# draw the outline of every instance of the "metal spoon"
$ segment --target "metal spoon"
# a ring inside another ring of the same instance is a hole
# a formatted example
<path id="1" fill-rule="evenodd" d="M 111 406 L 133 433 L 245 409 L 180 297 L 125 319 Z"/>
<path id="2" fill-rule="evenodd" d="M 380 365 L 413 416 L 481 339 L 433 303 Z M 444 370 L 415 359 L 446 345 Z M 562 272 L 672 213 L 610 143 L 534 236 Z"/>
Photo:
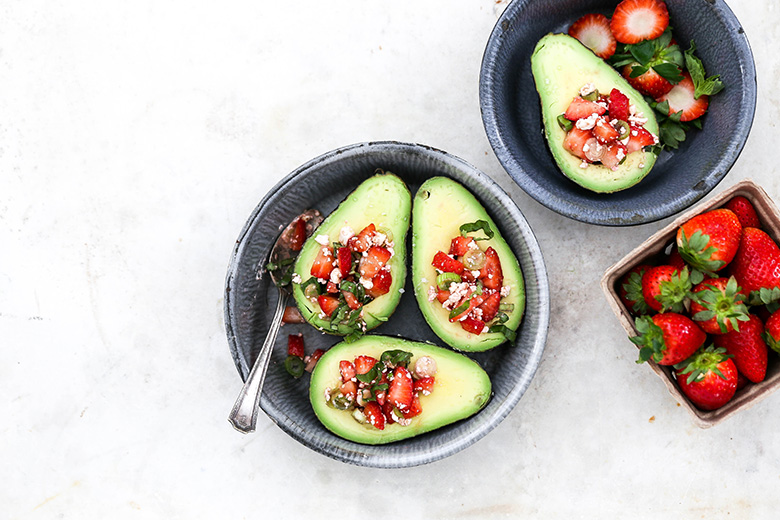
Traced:
<path id="1" fill-rule="evenodd" d="M 279 290 L 279 296 L 275 313 L 270 328 L 256 360 L 243 386 L 228 418 L 235 429 L 243 433 L 249 433 L 255 431 L 261 392 L 272 351 L 291 290 L 290 280 L 294 262 L 303 244 L 303 240 L 300 240 L 299 219 L 305 224 L 305 234 L 308 238 L 322 221 L 323 217 L 316 209 L 310 209 L 295 218 L 282 232 L 271 250 L 267 267 L 272 280 Z"/>

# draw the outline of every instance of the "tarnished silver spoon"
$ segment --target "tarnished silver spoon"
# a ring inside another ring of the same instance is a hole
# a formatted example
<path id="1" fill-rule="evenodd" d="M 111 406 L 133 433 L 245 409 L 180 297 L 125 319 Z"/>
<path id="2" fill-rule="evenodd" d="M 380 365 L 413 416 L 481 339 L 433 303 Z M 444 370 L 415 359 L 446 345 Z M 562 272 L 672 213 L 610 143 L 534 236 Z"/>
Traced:
<path id="1" fill-rule="evenodd" d="M 273 348 L 291 290 L 291 280 L 295 260 L 305 241 L 324 219 L 318 210 L 310 209 L 295 218 L 282 232 L 271 250 L 266 268 L 279 292 L 279 296 L 276 309 L 270 328 L 256 360 L 243 386 L 228 418 L 235 429 L 243 433 L 249 433 L 255 431 L 261 392 Z"/>

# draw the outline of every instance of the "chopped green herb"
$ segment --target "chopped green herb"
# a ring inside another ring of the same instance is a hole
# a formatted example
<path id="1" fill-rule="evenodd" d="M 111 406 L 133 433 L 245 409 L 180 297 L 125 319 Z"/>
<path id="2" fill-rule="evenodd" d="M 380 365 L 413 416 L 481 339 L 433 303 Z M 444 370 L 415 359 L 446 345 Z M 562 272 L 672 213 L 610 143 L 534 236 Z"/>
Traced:
<path id="1" fill-rule="evenodd" d="M 490 226 L 488 222 L 484 220 L 478 220 L 474 222 L 461 225 L 459 229 L 462 236 L 466 237 L 468 233 L 477 231 L 482 230 L 487 238 L 481 238 L 471 237 L 475 240 L 487 240 L 493 238 L 494 233 Z"/>

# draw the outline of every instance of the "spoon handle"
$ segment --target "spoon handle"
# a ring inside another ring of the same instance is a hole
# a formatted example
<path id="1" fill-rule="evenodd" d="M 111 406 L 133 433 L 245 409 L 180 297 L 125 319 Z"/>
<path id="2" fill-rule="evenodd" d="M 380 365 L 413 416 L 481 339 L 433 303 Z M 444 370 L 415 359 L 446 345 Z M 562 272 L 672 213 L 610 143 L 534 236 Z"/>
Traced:
<path id="1" fill-rule="evenodd" d="M 277 336 L 288 297 L 286 292 L 280 290 L 276 310 L 270 328 L 256 360 L 233 407 L 228 419 L 235 429 L 243 433 L 250 433 L 255 431 L 261 392 L 274 344 Z"/>

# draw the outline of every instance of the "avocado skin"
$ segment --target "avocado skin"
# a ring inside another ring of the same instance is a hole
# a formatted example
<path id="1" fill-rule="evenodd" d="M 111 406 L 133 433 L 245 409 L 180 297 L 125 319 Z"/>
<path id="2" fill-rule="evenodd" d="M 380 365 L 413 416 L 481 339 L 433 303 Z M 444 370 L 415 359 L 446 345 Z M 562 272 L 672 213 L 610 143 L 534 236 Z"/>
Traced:
<path id="1" fill-rule="evenodd" d="M 614 69 L 577 40 L 565 34 L 548 34 L 538 42 L 531 57 L 532 72 L 541 103 L 545 137 L 556 164 L 567 177 L 578 184 L 594 192 L 609 193 L 626 189 L 640 182 L 651 171 L 657 156 L 650 152 L 635 152 L 627 155 L 625 162 L 614 171 L 601 165 L 591 164 L 586 168 L 579 167 L 582 161 L 563 148 L 563 143 L 566 133 L 558 124 L 557 117 L 563 113 L 584 84 L 592 82 L 601 93 L 608 94 L 613 87 L 624 93 L 648 121 L 644 128 L 658 136 L 658 126 L 653 110 L 639 93 Z"/>
<path id="2" fill-rule="evenodd" d="M 477 363 L 463 355 L 431 344 L 409 341 L 401 338 L 376 335 L 367 335 L 352 343 L 339 343 L 327 351 L 319 360 L 312 374 L 310 385 L 310 399 L 315 415 L 328 430 L 345 439 L 362 444 L 384 444 L 409 438 L 430 431 L 466 418 L 476 413 L 486 405 L 491 395 L 492 388 L 489 376 Z M 338 410 L 328 405 L 325 400 L 326 388 L 337 389 L 342 384 L 338 365 L 341 360 L 352 360 L 359 355 L 368 355 L 378 359 L 385 350 L 400 349 L 414 354 L 408 366 L 413 367 L 417 358 L 424 356 L 435 358 L 438 368 L 433 392 L 429 396 L 420 395 L 421 414 L 411 419 L 412 423 L 405 427 L 398 424 L 387 424 L 383 430 L 359 423 L 353 418 L 350 411 Z"/>
<path id="3" fill-rule="evenodd" d="M 449 314 L 437 300 L 428 301 L 428 289 L 435 284 L 437 270 L 430 264 L 437 251 L 448 252 L 452 238 L 460 234 L 459 227 L 463 224 L 481 219 L 487 221 L 495 234 L 492 239 L 478 242 L 482 248 L 493 247 L 500 256 L 505 285 L 511 287 L 509 296 L 502 298 L 502 303 L 511 303 L 515 306 L 513 311 L 507 313 L 509 320 L 504 324 L 512 330 L 517 330 L 523 315 L 525 304 L 524 281 L 519 263 L 512 250 L 500 234 L 499 229 L 476 198 L 462 185 L 446 177 L 434 177 L 424 182 L 414 197 L 412 225 L 412 277 L 415 295 L 421 312 L 434 333 L 443 341 L 457 350 L 473 352 L 489 350 L 505 342 L 505 337 L 499 333 L 484 333 L 477 336 L 463 330 L 459 323 L 449 323 Z"/>
<path id="4" fill-rule="evenodd" d="M 394 254 L 389 261 L 392 277 L 392 283 L 388 293 L 377 298 L 364 306 L 364 320 L 366 324 L 366 330 L 374 329 L 393 314 L 399 302 L 406 278 L 406 236 L 409 228 L 411 209 L 411 195 L 407 186 L 400 178 L 390 172 L 372 176 L 360 184 L 320 225 L 304 244 L 295 263 L 294 272 L 300 275 L 303 283 L 311 277 L 311 267 L 321 246 L 315 239 L 319 235 L 328 235 L 331 244 L 336 240 L 342 227 L 348 223 L 357 234 L 367 225 L 374 223 L 377 229 L 391 232 L 394 245 Z M 307 299 L 298 283 L 293 283 L 293 296 L 304 318 L 312 325 L 323 332 L 342 336 L 350 333 L 350 330 L 340 325 L 337 330 L 330 329 L 330 320 L 319 318 L 320 308 L 318 304 Z"/>

